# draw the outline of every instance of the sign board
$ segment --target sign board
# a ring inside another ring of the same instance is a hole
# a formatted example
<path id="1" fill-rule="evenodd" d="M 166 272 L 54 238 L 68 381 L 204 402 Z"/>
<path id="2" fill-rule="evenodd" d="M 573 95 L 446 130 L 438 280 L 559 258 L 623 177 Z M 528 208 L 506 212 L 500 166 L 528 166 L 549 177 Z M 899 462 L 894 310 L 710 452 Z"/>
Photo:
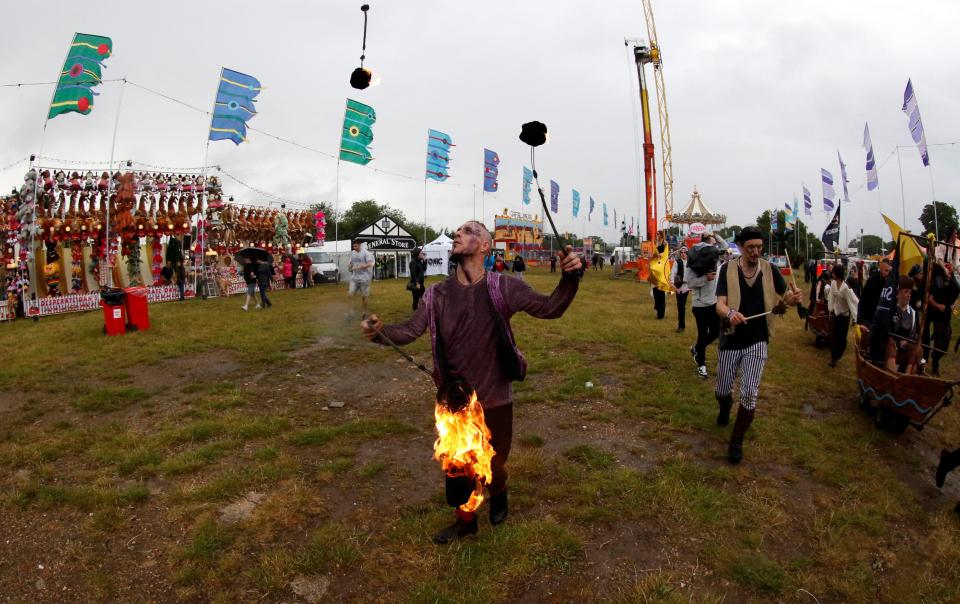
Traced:
<path id="1" fill-rule="evenodd" d="M 697 234 L 701 234 L 705 232 L 706 228 L 704 224 L 700 223 L 691 224 L 689 229 L 690 233 Z"/>

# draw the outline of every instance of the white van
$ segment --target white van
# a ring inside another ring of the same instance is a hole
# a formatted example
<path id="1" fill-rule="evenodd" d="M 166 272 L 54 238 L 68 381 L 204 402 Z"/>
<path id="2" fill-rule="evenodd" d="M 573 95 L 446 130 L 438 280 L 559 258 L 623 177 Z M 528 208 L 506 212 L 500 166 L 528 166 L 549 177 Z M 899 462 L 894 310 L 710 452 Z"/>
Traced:
<path id="1" fill-rule="evenodd" d="M 340 279 L 340 272 L 329 253 L 315 249 L 307 248 L 303 253 L 310 258 L 312 264 L 310 269 L 312 282 L 316 284 L 332 282 L 333 283 L 338 283 Z"/>

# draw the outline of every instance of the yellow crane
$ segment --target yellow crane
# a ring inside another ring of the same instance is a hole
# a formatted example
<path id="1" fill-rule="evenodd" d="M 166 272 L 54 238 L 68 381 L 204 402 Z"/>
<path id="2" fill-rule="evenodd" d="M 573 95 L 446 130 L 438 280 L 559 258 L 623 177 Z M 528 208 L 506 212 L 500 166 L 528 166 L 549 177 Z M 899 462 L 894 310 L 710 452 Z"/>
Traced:
<path id="1" fill-rule="evenodd" d="M 647 27 L 649 48 L 649 62 L 653 65 L 655 85 L 657 94 L 658 112 L 661 142 L 661 152 L 663 168 L 662 178 L 664 190 L 664 217 L 667 222 L 671 221 L 673 213 L 673 191 L 672 158 L 669 123 L 661 53 L 657 36 L 651 0 L 642 0 Z"/>

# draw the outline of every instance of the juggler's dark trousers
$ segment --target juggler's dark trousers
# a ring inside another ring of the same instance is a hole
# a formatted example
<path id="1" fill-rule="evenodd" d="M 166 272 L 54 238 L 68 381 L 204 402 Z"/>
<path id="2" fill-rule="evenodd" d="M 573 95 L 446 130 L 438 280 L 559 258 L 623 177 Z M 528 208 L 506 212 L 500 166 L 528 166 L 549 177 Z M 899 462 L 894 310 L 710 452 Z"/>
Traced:
<path id="1" fill-rule="evenodd" d="M 496 453 L 491 462 L 492 480 L 487 489 L 492 496 L 502 493 L 506 488 L 508 473 L 505 467 L 510 452 L 512 439 L 513 407 L 512 403 L 507 405 L 497 407 L 484 411 L 485 422 L 491 433 L 491 445 Z"/>

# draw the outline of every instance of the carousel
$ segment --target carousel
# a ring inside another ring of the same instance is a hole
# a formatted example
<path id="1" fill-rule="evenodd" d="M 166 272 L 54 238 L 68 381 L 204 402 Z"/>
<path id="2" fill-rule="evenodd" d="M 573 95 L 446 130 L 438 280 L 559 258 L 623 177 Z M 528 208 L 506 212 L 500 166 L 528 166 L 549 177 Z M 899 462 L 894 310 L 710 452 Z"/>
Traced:
<path id="1" fill-rule="evenodd" d="M 716 213 L 704 203 L 699 192 L 695 185 L 690 201 L 684 210 L 678 213 L 673 214 L 670 221 L 675 224 L 684 224 L 689 226 L 694 224 L 709 225 L 722 225 L 726 223 L 726 215 Z"/>

